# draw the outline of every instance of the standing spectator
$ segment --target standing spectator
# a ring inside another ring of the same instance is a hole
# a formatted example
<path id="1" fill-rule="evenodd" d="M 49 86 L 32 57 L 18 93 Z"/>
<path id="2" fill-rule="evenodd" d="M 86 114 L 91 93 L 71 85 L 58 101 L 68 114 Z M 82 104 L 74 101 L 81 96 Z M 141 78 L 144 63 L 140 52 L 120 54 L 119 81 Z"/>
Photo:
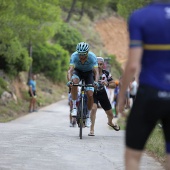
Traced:
<path id="1" fill-rule="evenodd" d="M 170 170 L 170 101 L 170 0 L 153 0 L 153 3 L 145 7 L 134 12 L 131 16 L 129 22 L 130 42 L 129 57 L 124 71 L 121 90 L 120 90 L 118 102 L 119 110 L 122 114 L 124 106 L 124 95 L 127 88 L 134 75 L 140 64 L 142 65 L 141 70 L 139 78 L 139 86 L 137 94 L 129 116 L 127 121 L 126 132 L 126 141 L 125 162 L 126 170 L 138 170 L 141 158 L 146 142 L 155 126 L 160 119 L 163 126 L 163 131 L 165 139 L 165 145 L 167 156 L 167 170 Z"/>
<path id="2" fill-rule="evenodd" d="M 135 100 L 138 86 L 137 80 L 136 82 L 135 77 L 133 77 L 132 82 L 130 84 L 130 99 L 131 97 L 134 104 L 134 100 Z"/>
<path id="3" fill-rule="evenodd" d="M 99 74 L 100 78 L 99 82 L 99 86 L 95 91 L 93 95 L 94 101 L 90 115 L 91 115 L 91 124 L 89 136 L 94 136 L 94 128 L 96 116 L 97 108 L 97 104 L 100 103 L 102 108 L 103 108 L 107 116 L 108 120 L 108 125 L 114 129 L 114 130 L 119 131 L 120 129 L 119 125 L 112 122 L 113 118 L 112 107 L 107 94 L 105 86 L 107 87 L 114 88 L 115 86 L 114 80 L 109 72 L 103 69 L 104 63 L 104 59 L 101 57 L 97 57 L 98 65 Z"/>
<path id="4" fill-rule="evenodd" d="M 115 84 L 114 95 L 113 103 L 111 104 L 114 104 L 115 112 L 115 117 L 119 116 L 118 115 L 118 110 L 116 109 L 117 107 L 118 96 L 120 88 L 119 85 L 119 81 L 117 80 L 115 80 Z"/>
<path id="5" fill-rule="evenodd" d="M 29 94 L 31 98 L 30 99 L 29 113 L 37 111 L 36 108 L 36 75 L 33 74 L 31 77 L 31 78 L 28 83 L 29 87 Z"/>

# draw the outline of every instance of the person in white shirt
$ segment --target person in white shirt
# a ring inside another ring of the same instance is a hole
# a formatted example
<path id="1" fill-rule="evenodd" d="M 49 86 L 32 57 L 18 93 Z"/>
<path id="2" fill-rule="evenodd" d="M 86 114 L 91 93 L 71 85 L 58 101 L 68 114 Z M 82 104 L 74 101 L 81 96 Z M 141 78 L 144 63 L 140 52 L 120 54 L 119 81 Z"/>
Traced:
<path id="1" fill-rule="evenodd" d="M 130 98 L 132 98 L 134 104 L 134 100 L 135 100 L 138 87 L 138 84 L 136 80 L 135 81 L 135 77 L 133 77 L 132 82 L 130 84 Z"/>

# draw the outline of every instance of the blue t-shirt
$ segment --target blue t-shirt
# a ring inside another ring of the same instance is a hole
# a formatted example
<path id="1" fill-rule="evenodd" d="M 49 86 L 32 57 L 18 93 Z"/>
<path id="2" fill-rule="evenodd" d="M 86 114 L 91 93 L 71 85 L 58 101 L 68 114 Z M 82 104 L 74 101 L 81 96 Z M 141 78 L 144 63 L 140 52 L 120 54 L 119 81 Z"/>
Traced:
<path id="1" fill-rule="evenodd" d="M 35 81 L 31 79 L 28 84 L 32 89 L 32 91 L 36 91 L 36 81 Z"/>
<path id="2" fill-rule="evenodd" d="M 79 58 L 79 56 L 78 52 L 74 52 L 71 56 L 70 62 L 70 66 L 75 66 L 73 67 L 83 72 L 86 72 L 91 70 L 95 67 L 98 67 L 98 64 L 96 55 L 92 52 L 88 52 L 88 57 L 84 64 L 82 64 Z"/>
<path id="3" fill-rule="evenodd" d="M 129 21 L 130 43 L 130 47 L 133 48 L 137 47 L 142 46 L 144 50 L 141 63 L 142 65 L 141 71 L 139 79 L 140 84 L 150 85 L 161 90 L 165 90 L 170 91 L 170 3 L 151 3 L 151 4 L 141 9 L 135 11 L 131 16 Z"/>

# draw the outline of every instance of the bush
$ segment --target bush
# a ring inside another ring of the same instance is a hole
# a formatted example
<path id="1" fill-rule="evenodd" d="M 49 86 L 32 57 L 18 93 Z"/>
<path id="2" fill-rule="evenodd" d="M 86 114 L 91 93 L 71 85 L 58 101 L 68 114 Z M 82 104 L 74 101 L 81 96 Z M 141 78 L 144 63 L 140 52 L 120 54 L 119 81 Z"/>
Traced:
<path id="1" fill-rule="evenodd" d="M 45 43 L 47 44 L 40 44 L 34 47 L 33 56 L 33 72 L 38 73 L 42 72 L 48 77 L 55 82 L 58 81 L 65 82 L 66 80 L 66 71 L 68 70 L 69 64 L 69 60 L 70 58 L 68 52 L 65 50 L 59 45 L 58 44 L 54 45 L 49 44 Z"/>
<path id="2" fill-rule="evenodd" d="M 8 44 L 0 43 L 0 68 L 4 70 L 7 73 L 11 75 L 15 75 L 19 73 L 21 71 L 28 71 L 29 67 L 31 63 L 31 59 L 28 54 L 27 50 L 21 46 L 20 42 L 16 39 L 12 39 Z"/>
<path id="3" fill-rule="evenodd" d="M 3 92 L 7 90 L 7 83 L 8 82 L 4 81 L 4 79 L 0 77 L 0 96 L 1 96 Z"/>
<path id="4" fill-rule="evenodd" d="M 120 77 L 121 73 L 122 75 L 122 69 L 120 63 L 116 60 L 116 56 L 114 55 L 109 55 L 108 58 L 112 59 L 110 61 L 111 67 L 111 71 L 115 78 L 116 76 L 117 78 Z"/>
<path id="5" fill-rule="evenodd" d="M 77 43 L 81 42 L 82 40 L 82 35 L 77 30 L 65 23 L 63 24 L 62 25 L 60 31 L 54 36 L 53 41 L 56 43 L 61 45 L 65 50 L 69 51 L 70 54 L 74 52 L 76 48 Z"/>

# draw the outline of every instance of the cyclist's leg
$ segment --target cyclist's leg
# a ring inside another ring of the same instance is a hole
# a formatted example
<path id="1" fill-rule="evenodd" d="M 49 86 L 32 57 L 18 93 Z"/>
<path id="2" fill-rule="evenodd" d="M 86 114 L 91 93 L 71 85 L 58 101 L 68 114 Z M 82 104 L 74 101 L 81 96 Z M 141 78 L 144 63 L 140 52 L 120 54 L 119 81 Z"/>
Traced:
<path id="1" fill-rule="evenodd" d="M 89 112 L 91 110 L 94 102 L 93 98 L 94 88 L 92 87 L 88 87 L 86 88 L 87 98 L 88 98 L 87 101 L 87 105 Z M 93 84 L 94 81 L 93 76 L 93 75 L 92 71 L 88 71 L 90 72 L 86 72 L 84 75 L 85 84 Z"/>
<path id="2" fill-rule="evenodd" d="M 78 84 L 80 80 L 80 72 L 78 70 L 74 70 L 72 78 L 72 80 L 74 84 Z M 71 90 L 72 99 L 75 100 L 77 100 L 78 91 L 78 87 L 77 86 L 73 86 Z M 74 103 L 73 104 L 74 106 Z M 76 103 L 75 104 L 76 106 Z"/>

